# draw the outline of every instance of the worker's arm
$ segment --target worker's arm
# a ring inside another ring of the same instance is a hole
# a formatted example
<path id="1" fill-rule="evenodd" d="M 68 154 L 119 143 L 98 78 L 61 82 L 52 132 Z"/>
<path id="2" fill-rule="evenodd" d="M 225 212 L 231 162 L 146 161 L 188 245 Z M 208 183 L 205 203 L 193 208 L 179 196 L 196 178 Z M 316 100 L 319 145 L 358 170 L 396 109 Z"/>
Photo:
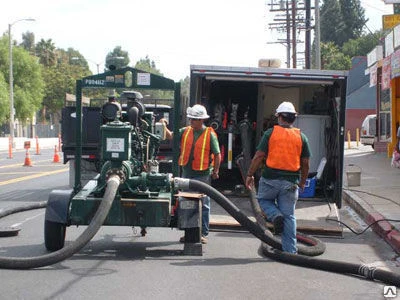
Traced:
<path id="1" fill-rule="evenodd" d="M 167 128 L 168 122 L 163 118 L 162 117 L 159 121 L 159 122 L 164 124 L 165 134 L 166 135 L 166 139 L 171 140 L 173 139 L 173 132 L 171 131 Z"/>
<path id="2" fill-rule="evenodd" d="M 212 179 L 218 179 L 219 177 L 219 172 L 221 160 L 221 154 L 219 153 L 214 155 L 214 165 L 213 170 L 211 175 Z"/>
<path id="3" fill-rule="evenodd" d="M 254 186 L 254 175 L 257 170 L 261 164 L 263 160 L 266 155 L 267 154 L 263 151 L 258 150 L 255 154 L 252 160 L 246 176 L 246 189 L 247 187 L 250 191 Z"/>
<path id="4" fill-rule="evenodd" d="M 309 167 L 309 158 L 307 157 L 303 157 L 305 158 L 301 158 L 300 163 L 300 173 L 301 175 L 299 184 L 299 188 L 302 190 L 304 190 L 305 184 L 308 177 Z"/>

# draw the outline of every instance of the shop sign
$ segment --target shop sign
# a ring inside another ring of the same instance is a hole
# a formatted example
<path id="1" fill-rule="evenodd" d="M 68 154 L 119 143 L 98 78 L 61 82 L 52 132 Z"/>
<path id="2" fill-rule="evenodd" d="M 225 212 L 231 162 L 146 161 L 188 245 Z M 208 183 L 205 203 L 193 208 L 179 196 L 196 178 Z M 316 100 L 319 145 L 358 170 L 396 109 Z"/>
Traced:
<path id="1" fill-rule="evenodd" d="M 369 68 L 370 78 L 370 87 L 376 86 L 377 84 L 377 64 L 375 64 Z"/>
<path id="2" fill-rule="evenodd" d="M 394 14 L 390 15 L 383 15 L 382 18 L 382 25 L 383 29 L 390 29 L 394 27 L 398 24 L 400 23 L 400 14 Z"/>
<path id="3" fill-rule="evenodd" d="M 392 79 L 398 77 L 400 77 L 400 50 L 398 50 L 392 54 L 391 57 L 391 77 Z"/>
<path id="4" fill-rule="evenodd" d="M 391 32 L 387 34 L 385 38 L 385 57 L 389 56 L 394 52 L 393 35 L 393 31 L 389 31 Z"/>
<path id="5" fill-rule="evenodd" d="M 381 89 L 383 90 L 388 89 L 390 88 L 391 76 L 391 57 L 385 57 L 385 59 L 383 61 L 382 70 L 381 85 Z"/>
<path id="6" fill-rule="evenodd" d="M 383 46 L 381 45 L 377 45 L 372 51 L 367 54 L 367 61 L 368 67 L 372 66 L 373 64 L 382 59 L 383 59 Z"/>
<path id="7" fill-rule="evenodd" d="M 400 45 L 400 24 L 396 26 L 395 26 L 393 30 L 393 40 L 394 48 L 397 49 Z"/>

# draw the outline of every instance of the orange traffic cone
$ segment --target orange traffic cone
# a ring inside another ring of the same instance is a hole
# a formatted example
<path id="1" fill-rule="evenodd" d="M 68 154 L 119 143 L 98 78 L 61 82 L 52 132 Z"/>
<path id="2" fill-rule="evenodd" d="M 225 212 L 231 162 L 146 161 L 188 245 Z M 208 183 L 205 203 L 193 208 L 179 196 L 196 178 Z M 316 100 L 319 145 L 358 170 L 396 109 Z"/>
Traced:
<path id="1" fill-rule="evenodd" d="M 26 155 L 24 163 L 23 167 L 24 166 L 32 166 L 32 163 L 30 158 L 29 151 L 30 150 L 26 149 Z"/>
<path id="2" fill-rule="evenodd" d="M 57 146 L 55 146 L 55 150 L 53 160 L 54 163 L 56 163 L 60 162 L 60 157 L 57 150 Z"/>

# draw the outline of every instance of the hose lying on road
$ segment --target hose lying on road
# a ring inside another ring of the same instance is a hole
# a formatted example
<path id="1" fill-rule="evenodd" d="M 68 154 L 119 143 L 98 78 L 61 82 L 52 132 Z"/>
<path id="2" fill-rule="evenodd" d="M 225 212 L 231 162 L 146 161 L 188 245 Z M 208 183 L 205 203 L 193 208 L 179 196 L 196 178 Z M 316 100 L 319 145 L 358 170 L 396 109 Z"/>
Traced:
<path id="1" fill-rule="evenodd" d="M 262 241 L 262 253 L 266 256 L 276 260 L 295 265 L 339 273 L 356 275 L 371 280 L 377 280 L 392 285 L 400 287 L 400 276 L 392 272 L 371 267 L 361 264 L 356 264 L 305 256 L 303 255 L 286 253 L 279 250 L 280 246 L 278 242 L 270 237 L 273 235 L 266 229 L 253 222 L 236 207 L 233 203 L 217 190 L 202 182 L 190 179 L 175 178 L 175 186 L 197 191 L 208 195 L 221 206 L 242 225 L 246 227 L 250 232 Z M 269 246 L 273 246 L 274 250 L 270 250 Z M 250 197 L 255 197 L 254 191 Z"/>
<path id="2" fill-rule="evenodd" d="M 325 244 L 320 240 L 314 237 L 297 232 L 296 237 L 298 241 L 303 242 L 309 245 L 313 245 L 313 247 L 305 246 L 301 244 L 297 243 L 298 253 L 309 256 L 316 256 L 321 254 L 325 252 L 326 248 Z M 273 247 L 279 250 L 282 250 L 282 245 L 280 241 L 273 236 L 265 225 L 265 220 L 258 202 L 256 198 L 256 193 L 254 187 L 250 192 L 250 200 L 251 206 L 257 222 L 260 227 L 273 239 L 275 244 L 278 243 L 278 247 Z M 270 242 L 266 241 L 266 243 L 272 246 Z"/>
<path id="3" fill-rule="evenodd" d="M 47 201 L 41 201 L 43 202 L 32 203 L 17 207 L 9 208 L 5 209 L 0 212 L 0 218 L 13 214 L 17 212 L 21 212 L 30 210 L 37 209 L 45 208 L 47 204 Z"/>
<path id="4" fill-rule="evenodd" d="M 70 257 L 84 247 L 94 236 L 100 228 L 106 218 L 114 200 L 120 181 L 120 177 L 114 175 L 108 180 L 106 190 L 100 205 L 90 224 L 85 230 L 77 239 L 77 240 L 69 244 L 60 250 L 40 256 L 30 257 L 0 257 L 0 268 L 13 269 L 27 269 L 43 267 L 57 263 Z"/>
<path id="5" fill-rule="evenodd" d="M 261 250 L 264 255 L 273 259 L 287 263 L 304 267 L 346 274 L 350 274 L 360 276 L 372 280 L 377 280 L 391 285 L 400 286 L 400 276 L 392 272 L 370 267 L 363 265 L 323 259 L 287 253 L 280 251 L 281 245 L 279 241 L 273 237 L 272 233 L 262 225 L 264 221 L 259 220 L 261 224 L 252 221 L 236 207 L 233 203 L 217 190 L 202 182 L 192 179 L 174 178 L 175 188 L 183 188 L 197 191 L 208 195 L 222 207 L 243 226 L 247 228 L 250 232 L 262 241 Z M 108 180 L 105 194 L 101 203 L 96 213 L 88 227 L 78 238 L 75 242 L 71 243 L 59 250 L 46 255 L 31 257 L 0 257 L 0 268 L 15 269 L 29 269 L 47 266 L 61 261 L 71 256 L 85 246 L 93 237 L 101 227 L 108 214 L 116 194 L 120 181 L 118 176 L 114 175 Z M 313 246 L 298 250 L 311 255 L 317 255 L 323 253 L 326 247 L 320 247 L 321 242 L 317 239 L 311 240 Z M 0 212 L 1 217 L 12 213 L 17 209 Z M 254 202 L 255 194 L 252 190 L 251 197 Z M 32 205 L 31 209 L 39 208 L 37 203 L 36 205 Z M 39 204 L 45 206 L 45 203 Z M 270 249 L 271 246 L 276 249 Z"/>
<path id="6" fill-rule="evenodd" d="M 193 179 L 175 178 L 175 186 L 181 187 L 184 189 L 188 189 L 200 192 L 206 194 L 215 201 L 243 226 L 251 232 L 256 237 L 277 249 L 282 249 L 281 242 L 273 236 L 271 232 L 267 229 L 262 227 L 258 224 L 250 219 L 245 214 L 220 192 L 207 184 Z M 299 253 L 301 253 L 310 256 L 314 256 L 322 254 L 325 250 L 325 246 L 322 242 L 315 238 L 310 238 L 312 241 L 312 245 L 307 247 L 299 244 Z"/>

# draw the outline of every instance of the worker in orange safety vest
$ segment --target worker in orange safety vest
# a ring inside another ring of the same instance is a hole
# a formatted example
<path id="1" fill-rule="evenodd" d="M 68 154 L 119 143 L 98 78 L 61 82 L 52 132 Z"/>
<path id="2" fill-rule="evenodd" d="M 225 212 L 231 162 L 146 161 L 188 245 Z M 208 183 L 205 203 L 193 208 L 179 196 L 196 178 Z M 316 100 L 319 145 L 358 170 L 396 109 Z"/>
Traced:
<path id="1" fill-rule="evenodd" d="M 201 181 L 211 185 L 211 179 L 218 179 L 221 157 L 219 145 L 217 136 L 213 129 L 204 125 L 204 121 L 209 118 L 206 108 L 203 105 L 197 104 L 192 107 L 187 107 L 187 117 L 191 125 L 179 129 L 180 141 L 180 155 L 177 162 L 182 169 L 182 177 Z M 201 241 L 203 244 L 207 243 L 207 238 L 209 231 L 210 207 L 210 199 L 207 195 L 202 198 L 202 218 Z M 171 140 L 174 134 L 166 127 L 168 124 L 164 118 L 159 121 L 164 123 L 165 127 L 166 138 Z M 184 236 L 179 240 L 184 243 Z"/>
<path id="2" fill-rule="evenodd" d="M 261 208 L 269 221 L 273 224 L 274 228 L 275 234 L 282 234 L 282 250 L 291 253 L 297 253 L 296 226 L 296 219 L 294 213 L 299 191 L 304 189 L 309 169 L 309 159 L 311 155 L 310 147 L 307 136 L 297 128 L 292 127 L 297 115 L 296 110 L 291 102 L 282 102 L 276 110 L 276 115 L 278 119 L 278 125 L 276 125 L 265 132 L 258 146 L 247 173 L 246 182 L 246 187 L 250 189 L 254 188 L 254 175 L 265 160 L 265 164 L 259 181 L 257 198 Z"/>

